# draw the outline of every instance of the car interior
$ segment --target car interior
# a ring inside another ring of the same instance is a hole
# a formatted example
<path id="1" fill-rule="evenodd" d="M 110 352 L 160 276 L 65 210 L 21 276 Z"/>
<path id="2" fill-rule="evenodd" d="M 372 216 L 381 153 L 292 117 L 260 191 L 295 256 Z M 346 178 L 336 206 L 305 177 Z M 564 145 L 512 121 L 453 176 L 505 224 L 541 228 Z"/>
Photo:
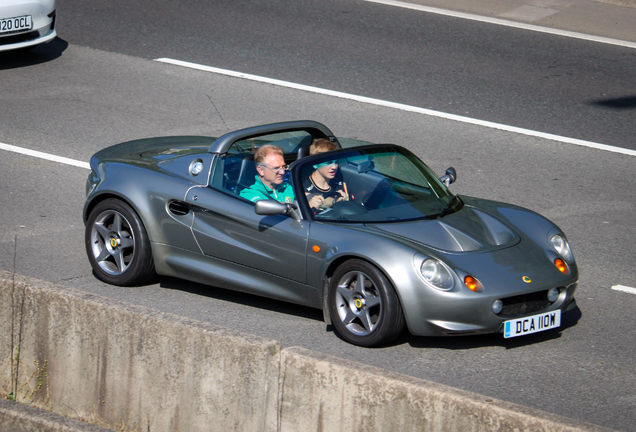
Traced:
<path id="1" fill-rule="evenodd" d="M 301 158 L 309 155 L 309 150 L 313 137 L 307 133 L 272 141 L 263 137 L 239 141 L 232 146 L 226 155 L 218 160 L 211 181 L 211 187 L 232 193 L 238 196 L 241 190 L 252 185 L 257 174 L 254 158 L 254 152 L 261 146 L 267 144 L 276 145 L 283 148 L 285 164 L 289 164 Z"/>

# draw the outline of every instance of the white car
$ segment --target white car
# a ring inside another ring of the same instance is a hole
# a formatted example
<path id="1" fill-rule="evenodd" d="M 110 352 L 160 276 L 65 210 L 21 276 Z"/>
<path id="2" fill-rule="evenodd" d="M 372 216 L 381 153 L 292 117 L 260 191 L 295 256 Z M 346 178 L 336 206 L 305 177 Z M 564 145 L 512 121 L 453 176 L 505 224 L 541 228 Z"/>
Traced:
<path id="1" fill-rule="evenodd" d="M 28 48 L 52 41 L 56 36 L 56 0 L 0 0 L 0 51 L 4 51 Z"/>

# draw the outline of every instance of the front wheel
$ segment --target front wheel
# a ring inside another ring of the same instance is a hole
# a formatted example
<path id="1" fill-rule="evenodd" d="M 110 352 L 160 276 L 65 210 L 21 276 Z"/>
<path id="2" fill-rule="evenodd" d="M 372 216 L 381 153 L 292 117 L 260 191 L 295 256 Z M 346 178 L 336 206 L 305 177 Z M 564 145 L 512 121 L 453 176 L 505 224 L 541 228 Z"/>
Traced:
<path id="1" fill-rule="evenodd" d="M 333 275 L 329 289 L 329 309 L 332 322 L 337 332 L 347 341 L 356 345 L 369 347 L 388 343 L 398 337 L 403 330 L 405 323 L 401 305 L 393 287 L 381 271 L 374 266 L 364 261 L 358 260 L 350 260 L 339 267 Z"/>
<path id="2" fill-rule="evenodd" d="M 95 206 L 91 212 L 87 221 L 85 233 L 86 252 L 95 274 L 99 279 L 110 284 L 121 286 L 127 286 L 139 284 L 147 281 L 154 276 L 154 263 L 148 237 L 142 222 L 134 210 L 120 200 L 114 199 L 107 199 Z"/>

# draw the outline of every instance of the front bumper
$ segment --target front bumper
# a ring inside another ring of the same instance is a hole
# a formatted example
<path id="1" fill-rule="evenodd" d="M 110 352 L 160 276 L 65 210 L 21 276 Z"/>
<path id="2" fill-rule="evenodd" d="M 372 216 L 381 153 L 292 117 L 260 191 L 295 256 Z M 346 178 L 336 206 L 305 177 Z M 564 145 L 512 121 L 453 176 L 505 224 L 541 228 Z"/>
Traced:
<path id="1" fill-rule="evenodd" d="M 414 316 L 413 311 L 407 312 L 409 329 L 412 334 L 420 336 L 453 336 L 502 333 L 505 321 L 557 310 L 566 311 L 576 306 L 574 296 L 577 286 L 577 281 L 565 286 L 560 286 L 561 293 L 555 303 L 550 303 L 547 299 L 547 289 L 534 292 L 506 297 L 502 296 L 485 296 L 480 298 L 464 299 L 455 298 L 452 302 L 440 302 L 434 305 L 430 304 Z M 504 301 L 507 306 L 502 313 L 496 314 L 491 310 L 492 303 L 498 299 Z"/>
<path id="2" fill-rule="evenodd" d="M 19 33 L 0 35 L 0 52 L 5 51 L 22 49 L 50 42 L 57 36 L 56 29 L 56 12 L 55 10 L 41 20 L 34 21 L 34 28 L 37 24 L 38 27 L 28 31 Z"/>

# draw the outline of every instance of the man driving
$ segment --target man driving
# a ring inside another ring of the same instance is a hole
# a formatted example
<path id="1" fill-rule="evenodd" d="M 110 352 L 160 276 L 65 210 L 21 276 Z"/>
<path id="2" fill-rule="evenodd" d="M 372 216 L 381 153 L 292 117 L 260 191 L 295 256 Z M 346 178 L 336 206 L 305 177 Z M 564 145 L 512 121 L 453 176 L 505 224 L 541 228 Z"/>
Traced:
<path id="1" fill-rule="evenodd" d="M 292 186 L 284 180 L 285 175 L 288 168 L 284 160 L 284 152 L 282 148 L 274 145 L 267 144 L 260 147 L 254 155 L 254 159 L 257 173 L 254 184 L 240 192 L 240 196 L 249 200 L 255 202 L 261 199 L 272 199 L 284 203 L 294 203 L 295 197 Z"/>

